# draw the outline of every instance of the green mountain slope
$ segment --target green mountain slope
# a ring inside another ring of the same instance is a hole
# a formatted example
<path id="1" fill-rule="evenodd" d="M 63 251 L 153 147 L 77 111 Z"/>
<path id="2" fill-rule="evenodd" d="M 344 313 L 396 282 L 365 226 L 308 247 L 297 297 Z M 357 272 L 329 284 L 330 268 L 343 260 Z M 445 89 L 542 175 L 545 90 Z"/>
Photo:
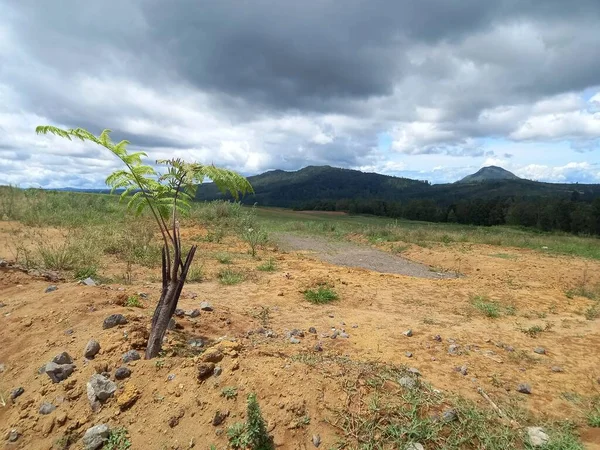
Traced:
<path id="1" fill-rule="evenodd" d="M 467 176 L 457 182 L 458 183 L 475 183 L 491 181 L 504 180 L 520 180 L 520 178 L 515 175 L 511 172 L 504 169 L 500 167 L 494 166 L 487 166 L 489 167 L 484 167 L 475 173 Z"/>

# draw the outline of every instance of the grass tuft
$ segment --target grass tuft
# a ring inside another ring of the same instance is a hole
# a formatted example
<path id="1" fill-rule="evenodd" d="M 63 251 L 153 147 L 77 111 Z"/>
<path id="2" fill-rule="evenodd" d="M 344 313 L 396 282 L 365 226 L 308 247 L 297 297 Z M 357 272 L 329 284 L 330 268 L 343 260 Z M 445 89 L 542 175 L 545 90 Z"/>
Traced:
<path id="1" fill-rule="evenodd" d="M 258 270 L 268 272 L 273 272 L 276 270 L 276 266 L 275 262 L 273 258 L 269 258 L 267 261 L 257 267 Z"/>
<path id="2" fill-rule="evenodd" d="M 304 295 L 305 299 L 312 303 L 317 304 L 326 304 L 336 300 L 338 300 L 339 296 L 332 288 L 324 286 L 320 286 L 316 289 L 309 289 L 304 291 Z"/>
<path id="3" fill-rule="evenodd" d="M 220 283 L 224 285 L 233 285 L 241 283 L 245 280 L 245 276 L 243 273 L 235 271 L 231 269 L 223 269 L 218 273 L 217 277 Z"/>

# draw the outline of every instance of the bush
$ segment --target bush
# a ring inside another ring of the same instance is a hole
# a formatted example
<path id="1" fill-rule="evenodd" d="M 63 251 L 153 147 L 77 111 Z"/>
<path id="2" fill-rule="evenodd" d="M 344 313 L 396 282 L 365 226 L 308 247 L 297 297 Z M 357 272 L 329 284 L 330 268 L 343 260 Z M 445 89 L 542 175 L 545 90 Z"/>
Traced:
<path id="1" fill-rule="evenodd" d="M 245 277 L 242 273 L 229 269 L 224 269 L 219 272 L 217 276 L 221 284 L 228 285 L 234 285 L 244 281 Z"/>
<path id="2" fill-rule="evenodd" d="M 248 448 L 252 450 L 272 450 L 274 447 L 272 440 L 268 433 L 265 421 L 263 417 L 255 394 L 253 393 L 248 395 L 247 406 L 247 423 L 237 423 L 230 427 L 227 433 L 231 446 L 235 449 L 244 449 Z"/>
<path id="3" fill-rule="evenodd" d="M 329 303 L 338 299 L 338 295 L 332 288 L 324 286 L 319 286 L 318 289 L 309 289 L 304 292 L 305 299 L 310 302 L 316 304 L 324 304 Z"/>

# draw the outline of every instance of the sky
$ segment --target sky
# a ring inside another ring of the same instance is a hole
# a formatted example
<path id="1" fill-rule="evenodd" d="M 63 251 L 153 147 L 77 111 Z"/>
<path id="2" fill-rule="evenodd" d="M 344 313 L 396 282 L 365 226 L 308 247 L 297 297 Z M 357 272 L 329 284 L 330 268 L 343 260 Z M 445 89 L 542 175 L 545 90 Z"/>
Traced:
<path id="1" fill-rule="evenodd" d="M 555 182 L 600 183 L 600 1 L 596 0 L 452 0 L 305 0 L 298 2 L 279 0 L 124 0 L 80 1 L 0 0 L 0 183 L 20 186 L 102 188 L 107 175 L 120 165 L 106 149 L 35 134 L 36 125 L 48 124 L 68 128 L 82 127 L 97 134 L 106 128 L 113 130 L 113 140 L 128 139 L 132 148 L 147 152 L 149 161 L 174 157 L 219 165 L 250 175 L 274 169 L 295 170 L 308 165 L 328 165 L 428 180 L 434 183 L 452 182 L 487 165 L 499 165 L 527 179 Z"/>

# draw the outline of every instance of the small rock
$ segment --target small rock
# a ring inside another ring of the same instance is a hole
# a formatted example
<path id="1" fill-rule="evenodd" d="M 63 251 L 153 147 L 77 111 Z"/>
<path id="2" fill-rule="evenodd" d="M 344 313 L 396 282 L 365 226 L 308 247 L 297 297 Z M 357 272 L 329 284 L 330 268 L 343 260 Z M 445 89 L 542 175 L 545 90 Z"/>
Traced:
<path id="1" fill-rule="evenodd" d="M 222 374 L 223 370 L 220 366 L 216 366 L 214 369 L 213 374 L 215 376 L 220 376 Z"/>
<path id="2" fill-rule="evenodd" d="M 265 336 L 269 338 L 273 338 L 277 337 L 277 334 L 271 330 L 268 330 L 265 332 Z"/>
<path id="3" fill-rule="evenodd" d="M 19 439 L 20 435 L 19 431 L 15 429 L 11 429 L 9 433 L 8 434 L 7 440 L 10 442 L 15 442 Z"/>
<path id="4" fill-rule="evenodd" d="M 185 311 L 183 309 L 177 308 L 174 313 L 175 316 L 178 317 L 184 317 L 185 315 Z"/>
<path id="5" fill-rule="evenodd" d="M 298 337 L 303 338 L 305 335 L 303 331 L 298 329 L 294 329 L 290 331 L 287 334 L 288 337 Z M 316 333 L 316 330 L 315 331 Z"/>
<path id="6" fill-rule="evenodd" d="M 358 328 L 358 325 L 357 324 L 353 324 L 352 327 L 353 328 Z"/>
<path id="7" fill-rule="evenodd" d="M 551 369 L 552 372 L 559 373 L 564 372 L 564 370 L 559 366 L 552 366 Z"/>
<path id="8" fill-rule="evenodd" d="M 435 335 L 433 338 L 434 341 L 438 342 L 442 342 L 442 339 L 440 335 Z"/>
<path id="9" fill-rule="evenodd" d="M 108 439 L 110 431 L 109 427 L 105 424 L 100 424 L 95 426 L 88 429 L 85 433 L 83 438 L 83 442 L 85 450 L 97 450 L 101 448 Z"/>
<path id="10" fill-rule="evenodd" d="M 87 343 L 87 344 L 84 350 L 84 356 L 89 359 L 93 359 L 98 353 L 100 350 L 100 346 L 99 342 L 93 339 Z"/>
<path id="11" fill-rule="evenodd" d="M 408 389 L 412 389 L 415 388 L 417 383 L 416 380 L 411 377 L 407 376 L 403 376 L 405 377 L 400 377 L 398 380 L 399 385 L 403 387 Z"/>
<path id="12" fill-rule="evenodd" d="M 542 354 L 542 355 L 546 354 L 546 352 L 545 348 L 541 347 L 535 347 L 533 351 L 537 354 Z"/>
<path id="13" fill-rule="evenodd" d="M 53 383 L 58 383 L 68 378 L 72 374 L 76 367 L 75 365 L 71 364 L 57 364 L 53 362 L 49 362 L 44 368 L 44 372 L 49 376 Z"/>
<path id="14" fill-rule="evenodd" d="M 229 415 L 229 411 L 222 412 L 220 411 L 216 411 L 215 415 L 212 422 L 213 426 L 218 426 L 222 424 L 228 416 Z"/>
<path id="15" fill-rule="evenodd" d="M 460 373 L 464 376 L 466 376 L 468 373 L 468 369 L 466 365 L 462 365 L 464 366 L 456 367 L 455 370 Z"/>
<path id="16" fill-rule="evenodd" d="M 317 332 L 316 328 L 314 327 L 310 327 L 308 330 L 308 332 L 312 334 L 316 334 Z"/>
<path id="17" fill-rule="evenodd" d="M 509 352 L 514 352 L 515 350 L 513 346 L 505 346 L 504 349 Z"/>
<path id="18" fill-rule="evenodd" d="M 122 411 L 126 410 L 133 406 L 140 396 L 140 392 L 135 385 L 129 382 L 120 393 L 117 394 L 117 404 Z"/>
<path id="19" fill-rule="evenodd" d="M 7 305 L 5 303 L 1 302 L 0 303 L 0 308 L 6 307 Z"/>
<path id="20" fill-rule="evenodd" d="M 204 343 L 202 339 L 198 338 L 191 338 L 193 339 L 188 340 L 188 345 L 193 348 L 200 348 L 204 346 Z"/>
<path id="21" fill-rule="evenodd" d="M 339 336 L 340 332 L 337 330 L 336 330 L 332 333 L 331 338 L 331 339 L 335 339 Z"/>
<path id="22" fill-rule="evenodd" d="M 317 342 L 314 347 L 314 350 L 318 352 L 322 352 L 323 350 L 323 348 L 321 342 Z"/>
<path id="23" fill-rule="evenodd" d="M 56 406 L 48 402 L 43 402 L 39 409 L 39 414 L 43 415 L 47 415 L 51 413 L 55 410 L 56 410 Z"/>
<path id="24" fill-rule="evenodd" d="M 112 328 L 119 325 L 124 325 L 128 323 L 127 319 L 121 314 L 112 314 L 104 319 L 103 324 L 103 329 L 107 329 Z"/>
<path id="25" fill-rule="evenodd" d="M 531 446 L 536 447 L 541 447 L 549 442 L 549 437 L 544 431 L 542 427 L 527 427 L 526 430 L 529 442 Z"/>
<path id="26" fill-rule="evenodd" d="M 87 384 L 87 396 L 93 411 L 97 411 L 101 405 L 97 401 L 103 402 L 113 396 L 117 389 L 117 385 L 112 381 L 105 377 L 99 374 L 93 374 Z"/>
<path id="27" fill-rule="evenodd" d="M 413 335 L 413 331 L 410 329 L 409 329 L 402 333 L 404 334 L 404 335 L 408 337 L 412 337 Z"/>
<path id="28" fill-rule="evenodd" d="M 405 352 L 405 356 L 409 358 L 410 358 L 414 355 L 410 352 Z"/>
<path id="29" fill-rule="evenodd" d="M 10 399 L 13 400 L 13 401 L 24 393 L 24 389 L 23 387 L 19 387 L 14 389 L 13 389 L 10 394 Z"/>
<path id="30" fill-rule="evenodd" d="M 203 353 L 201 357 L 202 361 L 209 363 L 217 363 L 221 361 L 223 359 L 224 355 L 219 349 L 215 348 L 209 348 Z"/>
<path id="31" fill-rule="evenodd" d="M 201 363 L 197 366 L 198 372 L 198 378 L 201 382 L 202 381 L 209 377 L 213 374 L 215 366 L 215 364 L 213 363 L 207 362 L 205 363 Z"/>
<path id="32" fill-rule="evenodd" d="M 50 285 L 45 289 L 45 293 L 49 293 L 57 290 L 59 288 L 55 285 Z"/>
<path id="33" fill-rule="evenodd" d="M 176 377 L 176 375 L 174 374 L 169 374 L 167 377 L 167 381 L 171 381 L 175 379 Z"/>
<path id="34" fill-rule="evenodd" d="M 0 364 L 0 373 L 4 372 L 6 369 L 6 368 L 5 364 L 1 363 Z"/>
<path id="35" fill-rule="evenodd" d="M 62 352 L 54 357 L 52 361 L 54 363 L 60 365 L 69 364 L 73 364 L 73 360 L 71 356 L 66 352 Z"/>
<path id="36" fill-rule="evenodd" d="M 526 394 L 531 394 L 531 387 L 529 384 L 525 383 L 522 383 L 518 385 L 517 390 L 518 392 Z"/>
<path id="37" fill-rule="evenodd" d="M 421 374 L 419 370 L 417 368 L 411 367 L 412 368 L 408 368 L 407 371 L 412 374 L 417 376 L 421 376 Z"/>
<path id="38" fill-rule="evenodd" d="M 312 437 L 312 441 L 313 445 L 317 448 L 319 447 L 321 443 L 321 439 L 319 434 L 314 434 Z"/>
<path id="39" fill-rule="evenodd" d="M 457 419 L 457 414 L 456 410 L 452 409 L 446 409 L 442 414 L 442 418 L 444 422 L 448 423 L 453 421 Z"/>
<path id="40" fill-rule="evenodd" d="M 201 302 L 200 307 L 201 310 L 204 311 L 213 311 L 213 309 L 212 305 L 208 302 L 204 301 L 205 302 Z"/>
<path id="41" fill-rule="evenodd" d="M 425 450 L 423 445 L 420 443 L 410 443 L 406 448 L 406 450 Z"/>
<path id="42" fill-rule="evenodd" d="M 127 378 L 131 376 L 131 371 L 129 368 L 125 367 L 120 367 L 115 371 L 115 375 L 114 375 L 116 380 L 122 380 Z"/>
<path id="43" fill-rule="evenodd" d="M 186 310 L 185 315 L 190 317 L 193 318 L 198 317 L 200 314 L 200 310 L 198 309 L 192 309 L 194 310 L 187 311 Z"/>
<path id="44" fill-rule="evenodd" d="M 123 354 L 122 359 L 124 363 L 127 363 L 133 361 L 140 360 L 141 358 L 140 354 L 135 350 L 130 350 Z"/>
<path id="45" fill-rule="evenodd" d="M 451 355 L 455 355 L 459 353 L 459 346 L 455 344 L 451 344 L 448 348 L 448 353 Z"/>
<path id="46" fill-rule="evenodd" d="M 96 282 L 90 277 L 87 278 L 81 281 L 81 283 L 87 286 L 96 286 Z"/>
<path id="47" fill-rule="evenodd" d="M 170 330 L 175 330 L 178 326 L 178 325 L 177 321 L 173 318 L 171 318 L 168 324 L 167 329 Z"/>
<path id="48" fill-rule="evenodd" d="M 301 342 L 300 339 L 297 338 L 292 336 L 290 339 L 290 343 L 295 344 L 299 344 Z"/>
<path id="49" fill-rule="evenodd" d="M 68 329 L 64 331 L 64 334 L 69 336 L 73 334 L 74 332 L 74 330 L 72 329 Z"/>
<path id="50" fill-rule="evenodd" d="M 348 339 L 349 337 L 349 335 L 345 332 L 342 331 L 339 335 L 340 338 L 343 338 Z"/>

